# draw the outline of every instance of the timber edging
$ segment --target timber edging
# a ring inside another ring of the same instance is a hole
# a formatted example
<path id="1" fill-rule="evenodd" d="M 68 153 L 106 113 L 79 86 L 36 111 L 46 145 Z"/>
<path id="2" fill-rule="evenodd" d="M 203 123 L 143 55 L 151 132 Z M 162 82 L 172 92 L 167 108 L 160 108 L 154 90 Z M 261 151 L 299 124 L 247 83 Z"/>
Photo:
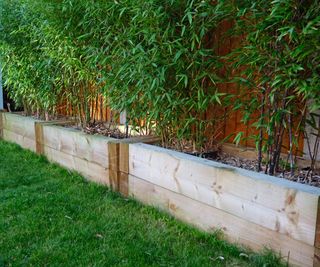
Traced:
<path id="1" fill-rule="evenodd" d="M 25 148 L 30 149 L 67 168 L 78 172 L 88 179 L 108 186 L 126 197 L 132 197 L 144 203 L 161 208 L 179 219 L 206 231 L 212 232 L 219 228 L 230 241 L 243 244 L 255 250 L 259 250 L 266 246 L 282 254 L 287 260 L 289 254 L 289 263 L 296 266 L 320 266 L 319 256 L 320 244 L 320 189 L 278 178 L 245 170 L 170 150 L 142 143 L 152 143 L 159 140 L 154 137 L 143 137 L 119 140 L 100 136 L 89 135 L 77 130 L 59 126 L 59 122 L 48 123 L 9 113 L 0 113 L 0 131 L 4 140 L 14 142 Z"/>

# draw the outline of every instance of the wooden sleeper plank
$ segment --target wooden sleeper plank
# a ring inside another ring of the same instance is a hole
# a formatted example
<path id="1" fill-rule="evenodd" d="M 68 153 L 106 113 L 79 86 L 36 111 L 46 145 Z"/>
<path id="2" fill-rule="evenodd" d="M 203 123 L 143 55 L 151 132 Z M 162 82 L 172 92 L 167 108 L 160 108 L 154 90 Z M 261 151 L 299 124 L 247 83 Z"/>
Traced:
<path id="1" fill-rule="evenodd" d="M 119 173 L 120 171 L 119 178 L 119 191 L 123 196 L 127 197 L 128 195 L 129 187 L 128 189 L 128 184 L 129 164 L 129 144 L 125 143 L 120 143 L 119 152 L 120 152 L 119 159 Z"/>
<path id="2" fill-rule="evenodd" d="M 224 233 L 226 238 L 232 242 L 241 243 L 248 246 L 256 251 L 262 249 L 266 246 L 280 252 L 285 259 L 290 254 L 289 263 L 295 266 L 313 266 L 315 252 L 314 247 L 293 239 L 286 235 L 275 232 L 259 225 L 255 224 L 224 211 L 194 200 L 187 197 L 133 176 L 129 174 L 129 195 L 141 201 L 146 204 L 158 207 L 168 212 L 177 218 L 196 226 L 206 231 L 213 232 L 219 229 Z"/>
<path id="3" fill-rule="evenodd" d="M 108 143 L 108 150 L 109 170 L 109 174 L 110 184 L 111 188 L 115 191 L 119 191 L 119 143 L 110 143 L 112 142 Z"/>
<path id="4" fill-rule="evenodd" d="M 130 145 L 129 154 L 129 162 L 130 174 L 172 191 L 186 196 L 203 203 L 230 213 L 234 215 L 279 233 L 286 234 L 292 238 L 313 246 L 315 239 L 315 230 L 319 194 L 306 192 L 311 188 L 314 192 L 319 192 L 319 190 L 269 176 L 260 178 L 259 174 L 230 167 L 226 165 L 207 161 L 176 152 L 141 144 Z"/>

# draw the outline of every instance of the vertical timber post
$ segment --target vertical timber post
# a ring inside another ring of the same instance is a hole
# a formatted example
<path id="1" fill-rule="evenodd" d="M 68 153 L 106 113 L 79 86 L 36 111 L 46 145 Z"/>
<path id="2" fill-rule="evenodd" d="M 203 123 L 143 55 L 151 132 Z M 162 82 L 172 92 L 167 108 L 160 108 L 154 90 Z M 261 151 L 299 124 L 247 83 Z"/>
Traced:
<path id="1" fill-rule="evenodd" d="M 120 143 L 120 150 L 119 148 L 120 155 L 119 160 L 120 158 L 119 167 L 119 191 L 123 196 L 127 197 L 129 193 L 128 183 L 129 167 L 129 144 L 127 143 Z"/>
<path id="2" fill-rule="evenodd" d="M 45 151 L 44 150 L 45 145 L 44 141 L 44 137 L 43 126 L 50 125 L 59 125 L 70 124 L 74 122 L 71 120 L 62 120 L 60 121 L 37 121 L 34 123 L 35 133 L 36 149 L 36 153 L 40 155 L 44 155 Z"/>
<path id="3" fill-rule="evenodd" d="M 110 187 L 115 191 L 119 191 L 119 143 L 114 143 L 110 142 L 109 144 L 108 142 L 109 168 L 109 173 Z"/>
<path id="4" fill-rule="evenodd" d="M 35 122 L 35 130 L 36 148 L 36 153 L 40 155 L 43 155 L 44 153 L 44 147 L 43 124 L 40 122 Z"/>
<path id="5" fill-rule="evenodd" d="M 113 190 L 121 193 L 124 197 L 128 197 L 129 193 L 129 148 L 130 144 L 135 143 L 155 143 L 159 141 L 159 137 L 149 136 L 145 136 L 143 137 L 135 137 L 113 142 L 108 143 L 108 147 L 109 175 L 110 186 Z"/>

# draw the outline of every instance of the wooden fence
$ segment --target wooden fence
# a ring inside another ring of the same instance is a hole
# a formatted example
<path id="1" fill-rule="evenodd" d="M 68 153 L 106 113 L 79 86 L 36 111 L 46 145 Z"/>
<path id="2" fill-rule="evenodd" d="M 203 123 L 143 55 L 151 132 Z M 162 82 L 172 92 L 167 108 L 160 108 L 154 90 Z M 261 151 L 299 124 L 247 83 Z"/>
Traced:
<path id="1" fill-rule="evenodd" d="M 209 232 L 220 229 L 230 241 L 246 245 L 255 250 L 259 250 L 266 246 L 282 254 L 292 265 L 301 266 L 320 266 L 320 232 L 319 203 L 320 189 L 278 178 L 245 170 L 214 162 L 155 146 L 140 143 L 154 141 L 153 137 L 148 137 L 143 140 L 138 138 L 119 140 L 98 136 L 87 135 L 79 131 L 34 120 L 14 114 L 0 113 L 0 128 L 3 139 L 17 143 L 24 147 L 45 155 L 51 161 L 56 162 L 65 167 L 79 172 L 89 179 L 109 186 L 127 196 L 133 197 L 144 203 L 158 207 L 178 218 Z"/>

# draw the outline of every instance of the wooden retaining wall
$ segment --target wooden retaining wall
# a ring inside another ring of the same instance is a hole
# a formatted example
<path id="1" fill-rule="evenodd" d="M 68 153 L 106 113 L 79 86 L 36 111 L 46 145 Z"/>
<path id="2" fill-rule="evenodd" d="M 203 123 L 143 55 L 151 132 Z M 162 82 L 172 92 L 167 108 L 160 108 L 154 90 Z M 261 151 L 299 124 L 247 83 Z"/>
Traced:
<path id="1" fill-rule="evenodd" d="M 129 148 L 129 194 L 145 203 L 158 206 L 168 211 L 175 216 L 208 231 L 220 228 L 229 240 L 247 245 L 257 251 L 265 246 L 281 252 L 284 257 L 289 257 L 289 262 L 301 266 L 312 266 L 315 258 L 315 266 L 319 266 L 318 258 L 313 256 L 319 252 L 314 246 L 318 246 L 318 225 L 317 221 L 320 189 L 261 174 L 198 158 L 181 153 L 143 144 L 131 144 Z"/>
<path id="2" fill-rule="evenodd" d="M 248 246 L 255 250 L 259 250 L 266 246 L 280 252 L 292 265 L 301 266 L 320 266 L 320 232 L 319 203 L 320 189 L 257 173 L 206 160 L 170 150 L 136 142 L 154 142 L 153 138 L 148 137 L 143 139 L 139 138 L 120 140 L 98 136 L 87 135 L 79 131 L 48 124 L 13 114 L 5 113 L 0 114 L 0 134 L 2 129 L 3 139 L 17 143 L 24 147 L 45 155 L 50 160 L 70 169 L 78 171 L 90 180 L 108 185 L 125 196 L 131 196 L 147 204 L 156 206 L 168 212 L 181 220 L 194 225 L 206 231 L 222 230 L 230 241 L 240 243 Z"/>
<path id="3" fill-rule="evenodd" d="M 0 115 L 2 115 L 0 119 L 1 136 L 5 140 L 19 144 L 22 147 L 36 152 L 36 142 L 34 125 L 37 120 L 27 117 L 22 116 L 18 114 L 1 112 Z"/>
<path id="4" fill-rule="evenodd" d="M 118 191 L 119 187 L 117 177 L 118 173 L 117 168 L 119 143 L 134 143 L 139 142 L 152 143 L 158 140 L 156 137 L 142 136 L 119 140 L 102 136 L 89 135 L 75 129 L 59 126 L 61 124 L 67 124 L 71 121 L 56 121 L 48 122 L 42 121 L 12 113 L 0 112 L 0 135 L 4 140 L 16 143 L 25 148 L 45 156 L 51 161 L 59 164 L 64 167 L 78 172 L 88 179 L 92 181 L 107 185 Z"/>
<path id="5" fill-rule="evenodd" d="M 103 184 L 110 185 L 109 175 L 108 152 L 108 142 L 114 139 L 100 136 L 94 136 L 85 134 L 80 131 L 53 125 L 44 125 L 42 127 L 43 136 L 41 141 L 38 141 L 41 145 L 43 153 L 49 160 L 57 163 L 69 169 L 77 171 L 90 180 L 96 182 Z"/>

